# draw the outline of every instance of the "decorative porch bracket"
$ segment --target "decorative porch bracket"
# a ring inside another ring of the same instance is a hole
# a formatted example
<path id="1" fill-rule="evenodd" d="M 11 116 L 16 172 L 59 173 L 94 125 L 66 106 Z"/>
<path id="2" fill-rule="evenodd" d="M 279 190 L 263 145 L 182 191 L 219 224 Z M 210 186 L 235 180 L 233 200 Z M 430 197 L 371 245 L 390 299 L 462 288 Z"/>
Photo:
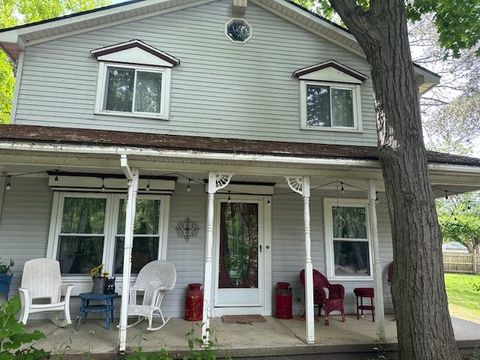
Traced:
<path id="1" fill-rule="evenodd" d="M 304 200 L 304 222 L 305 244 L 305 305 L 306 327 L 306 342 L 309 344 L 315 344 L 314 312 L 313 268 L 311 254 L 311 238 L 310 215 L 310 176 L 297 176 L 295 177 L 285 177 L 288 184 L 291 189 L 302 196 Z"/>
<path id="2" fill-rule="evenodd" d="M 209 339 L 209 322 L 211 313 L 212 285 L 214 275 L 213 272 L 213 241 L 214 219 L 214 197 L 216 192 L 224 188 L 229 184 L 233 174 L 215 173 L 210 171 L 209 175 L 208 186 L 208 198 L 207 221 L 206 247 L 205 260 L 204 287 L 203 313 L 202 316 L 202 338 L 205 344 Z"/>
<path id="3" fill-rule="evenodd" d="M 136 201 L 138 189 L 139 175 L 139 171 L 136 169 L 132 169 L 128 166 L 127 157 L 122 154 L 121 161 L 121 165 L 126 177 L 128 181 L 128 192 L 126 212 L 124 250 L 123 275 L 120 317 L 119 332 L 119 353 L 124 355 L 126 348 L 127 325 L 128 315 L 128 307 L 130 286 L 131 270 L 131 255 L 133 243 L 134 222 L 136 210 Z"/>
<path id="4" fill-rule="evenodd" d="M 377 199 L 375 180 L 369 178 L 368 182 L 369 218 L 374 257 L 374 285 L 376 321 L 376 329 L 377 335 L 380 341 L 385 340 L 384 309 L 383 285 L 382 274 L 382 267 L 380 257 L 378 234 L 377 216 L 376 207 L 376 197 Z"/>

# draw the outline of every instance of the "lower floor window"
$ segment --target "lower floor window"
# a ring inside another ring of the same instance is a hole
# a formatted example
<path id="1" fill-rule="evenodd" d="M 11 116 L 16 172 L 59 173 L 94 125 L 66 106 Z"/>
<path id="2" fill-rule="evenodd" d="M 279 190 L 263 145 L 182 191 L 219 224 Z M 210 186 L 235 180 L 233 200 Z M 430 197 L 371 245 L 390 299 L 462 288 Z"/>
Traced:
<path id="1" fill-rule="evenodd" d="M 369 254 L 369 246 L 368 242 L 362 241 L 342 241 L 334 240 L 334 256 L 335 276 L 347 276 L 351 275 L 360 276 L 365 275 L 370 277 Z"/>
<path id="2" fill-rule="evenodd" d="M 372 267 L 368 219 L 368 205 L 366 200 L 325 199 L 325 223 L 327 251 L 327 272 L 329 277 L 343 279 L 349 278 L 354 279 L 361 279 L 370 278 L 372 275 L 371 271 Z"/>
<path id="3" fill-rule="evenodd" d="M 122 275 L 125 232 L 126 197 L 122 194 L 64 193 L 56 193 L 57 212 L 51 215 L 54 224 L 50 240 L 51 255 L 59 260 L 62 274 L 68 276 L 76 276 L 87 275 L 92 267 L 103 264 L 105 271 L 115 276 Z M 132 255 L 132 273 L 136 275 L 146 263 L 162 257 L 163 250 L 166 245 L 163 241 L 167 225 L 165 220 L 168 209 L 168 196 L 162 195 L 139 195 L 137 199 Z"/>

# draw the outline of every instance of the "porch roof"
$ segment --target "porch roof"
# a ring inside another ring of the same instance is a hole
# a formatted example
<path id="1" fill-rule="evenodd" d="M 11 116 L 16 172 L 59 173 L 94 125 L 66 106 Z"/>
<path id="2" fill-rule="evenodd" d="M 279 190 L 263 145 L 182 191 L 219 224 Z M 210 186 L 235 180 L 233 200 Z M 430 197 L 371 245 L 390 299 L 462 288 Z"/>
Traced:
<path id="1" fill-rule="evenodd" d="M 0 129 L 0 141 L 37 142 L 55 144 L 74 144 L 102 146 L 114 146 L 173 150 L 186 151 L 184 150 L 223 153 L 269 155 L 278 156 L 341 159 L 370 160 L 379 160 L 377 147 L 345 145 L 282 142 L 238 139 L 232 138 L 218 138 L 191 136 L 169 135 L 146 133 L 114 131 L 59 127 L 22 125 L 2 125 Z M 427 159 L 429 163 L 480 167 L 480 158 L 475 158 L 431 151 L 427 151 Z"/>

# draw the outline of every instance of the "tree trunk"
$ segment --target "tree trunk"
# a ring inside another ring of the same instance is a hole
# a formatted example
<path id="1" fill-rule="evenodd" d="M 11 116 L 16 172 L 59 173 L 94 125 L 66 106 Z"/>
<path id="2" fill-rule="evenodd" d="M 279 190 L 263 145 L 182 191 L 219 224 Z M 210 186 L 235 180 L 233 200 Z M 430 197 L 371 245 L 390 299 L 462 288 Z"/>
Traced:
<path id="1" fill-rule="evenodd" d="M 394 263 L 395 269 L 392 290 L 396 318 L 400 358 L 406 360 L 461 360 L 453 332 L 445 288 L 440 229 L 435 208 L 435 199 L 431 188 L 422 131 L 418 91 L 409 47 L 404 3 L 400 0 L 371 0 L 368 12 L 356 5 L 356 0 L 329 0 L 361 45 L 371 66 L 377 116 L 378 144 L 392 229 Z"/>

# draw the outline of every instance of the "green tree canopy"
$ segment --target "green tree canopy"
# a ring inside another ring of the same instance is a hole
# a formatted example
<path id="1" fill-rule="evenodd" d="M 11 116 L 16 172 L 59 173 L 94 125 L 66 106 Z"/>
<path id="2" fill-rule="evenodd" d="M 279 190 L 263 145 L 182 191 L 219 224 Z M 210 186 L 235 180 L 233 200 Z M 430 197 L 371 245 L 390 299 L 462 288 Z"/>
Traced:
<path id="1" fill-rule="evenodd" d="M 417 21 L 421 19 L 424 14 L 434 14 L 434 22 L 438 32 L 440 45 L 444 48 L 446 56 L 451 55 L 458 57 L 462 50 L 474 48 L 478 57 L 480 54 L 480 1 L 476 0 L 415 0 L 407 2 L 407 14 L 410 20 Z M 294 0 L 299 4 L 315 11 L 329 19 L 335 19 L 336 14 L 330 3 L 330 0 Z M 357 0 L 358 10 L 368 12 L 371 4 L 377 2 L 374 0 Z"/>
<path id="2" fill-rule="evenodd" d="M 455 198 L 451 200 L 444 200 L 440 202 L 438 207 L 439 221 L 442 229 L 443 241 L 456 241 L 461 243 L 467 247 L 471 253 L 480 248 L 480 197 L 478 193 L 473 194 L 467 194 Z"/>
<path id="3" fill-rule="evenodd" d="M 476 0 L 414 0 L 407 7 L 409 18 L 414 21 L 420 20 L 423 15 L 429 13 L 435 14 L 434 21 L 439 34 L 439 41 L 441 45 L 446 51 L 446 55 L 452 53 L 455 57 L 459 56 L 461 51 L 467 49 L 475 48 L 477 56 L 480 56 L 480 1 Z"/>
<path id="4" fill-rule="evenodd" d="M 91 9 L 109 4 L 111 0 L 2 0 L 0 3 L 0 28 L 7 28 L 22 24 L 34 22 Z M 15 80 L 15 67 L 8 58 L 2 51 L 0 54 L 0 123 L 9 123 Z"/>

